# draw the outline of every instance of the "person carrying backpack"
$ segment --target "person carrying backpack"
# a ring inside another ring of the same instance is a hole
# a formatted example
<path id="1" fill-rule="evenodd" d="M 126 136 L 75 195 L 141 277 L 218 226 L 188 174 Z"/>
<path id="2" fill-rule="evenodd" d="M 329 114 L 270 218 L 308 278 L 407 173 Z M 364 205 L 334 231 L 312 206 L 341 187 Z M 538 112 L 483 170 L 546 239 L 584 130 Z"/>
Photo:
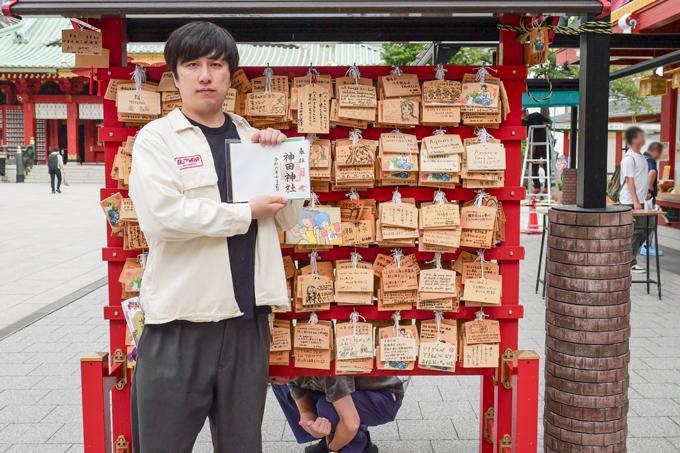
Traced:
<path id="1" fill-rule="evenodd" d="M 62 172 L 66 174 L 64 167 L 63 159 L 59 152 L 59 147 L 53 147 L 53 151 L 49 155 L 47 159 L 48 172 L 50 175 L 50 179 L 52 194 L 61 193 L 60 188 L 62 180 Z M 57 179 L 57 187 L 55 193 L 55 176 Z"/>
<path id="2" fill-rule="evenodd" d="M 621 187 L 618 198 L 621 205 L 628 206 L 636 210 L 642 210 L 644 201 L 648 195 L 648 164 L 645 158 L 641 153 L 641 149 L 645 142 L 645 135 L 642 129 L 634 126 L 627 129 L 625 136 L 629 149 L 622 159 L 620 165 L 620 174 L 618 181 Z M 631 272 L 638 273 L 645 273 L 645 267 L 638 265 L 636 258 L 641 247 L 645 240 L 645 219 L 639 216 L 634 218 L 634 231 L 632 241 L 632 247 L 633 251 Z M 616 197 L 617 193 L 610 193 L 610 197 Z"/>

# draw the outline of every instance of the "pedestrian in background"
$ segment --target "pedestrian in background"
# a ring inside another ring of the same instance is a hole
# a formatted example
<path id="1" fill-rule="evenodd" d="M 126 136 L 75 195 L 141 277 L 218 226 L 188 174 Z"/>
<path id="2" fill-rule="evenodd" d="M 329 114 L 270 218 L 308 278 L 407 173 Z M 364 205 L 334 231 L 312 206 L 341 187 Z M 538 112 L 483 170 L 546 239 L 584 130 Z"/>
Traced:
<path id="1" fill-rule="evenodd" d="M 620 204 L 631 207 L 635 210 L 642 210 L 644 201 L 648 195 L 649 174 L 647 161 L 641 152 L 646 140 L 644 132 L 638 127 L 633 126 L 626 130 L 625 136 L 629 149 L 623 157 L 620 164 L 620 182 L 622 186 L 619 197 Z M 637 263 L 637 255 L 646 238 L 644 217 L 639 216 L 634 218 L 634 231 L 632 241 L 632 248 L 633 252 L 631 272 L 638 273 L 645 273 L 645 268 Z"/>
<path id="2" fill-rule="evenodd" d="M 53 150 L 47 158 L 48 172 L 50 175 L 50 181 L 52 192 L 52 194 L 61 193 L 60 188 L 62 180 L 62 172 L 66 174 L 64 167 L 64 163 L 58 147 L 53 147 Z M 56 193 L 55 191 L 55 176 L 57 181 Z"/>
<path id="3" fill-rule="evenodd" d="M 648 199 L 651 205 L 652 209 L 656 206 L 656 197 L 658 193 L 658 166 L 657 161 L 661 156 L 663 149 L 663 145 L 658 142 L 652 142 L 649 146 L 644 155 L 648 165 Z M 651 246 L 654 232 L 649 235 L 648 241 L 642 245 L 638 254 L 654 256 L 658 254 L 659 256 L 663 255 L 663 251 L 658 251 Z"/>

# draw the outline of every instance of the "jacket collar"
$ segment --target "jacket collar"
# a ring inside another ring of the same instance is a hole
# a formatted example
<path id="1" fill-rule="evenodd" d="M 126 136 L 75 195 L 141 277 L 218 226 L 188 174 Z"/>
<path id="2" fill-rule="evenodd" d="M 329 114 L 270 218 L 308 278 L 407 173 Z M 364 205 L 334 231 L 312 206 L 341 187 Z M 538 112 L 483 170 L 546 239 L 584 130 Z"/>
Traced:
<path id="1" fill-rule="evenodd" d="M 174 132 L 179 132 L 183 130 L 192 128 L 193 127 L 189 121 L 186 117 L 181 111 L 179 107 L 168 114 L 167 116 Z M 238 128 L 248 127 L 247 121 L 242 117 L 238 115 L 233 113 L 227 112 L 227 115 Z"/>

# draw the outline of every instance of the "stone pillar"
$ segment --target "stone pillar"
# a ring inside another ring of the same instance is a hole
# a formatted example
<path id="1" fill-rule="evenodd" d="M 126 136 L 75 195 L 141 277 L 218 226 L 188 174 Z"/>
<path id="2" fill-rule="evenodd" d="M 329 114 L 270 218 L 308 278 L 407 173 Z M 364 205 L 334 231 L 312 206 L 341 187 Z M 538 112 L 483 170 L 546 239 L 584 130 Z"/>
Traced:
<path id="1" fill-rule="evenodd" d="M 562 181 L 563 182 L 562 189 L 562 196 L 561 200 L 563 205 L 576 205 L 577 199 L 577 174 L 578 170 L 574 168 L 566 168 L 563 170 Z"/>
<path id="2" fill-rule="evenodd" d="M 594 452 L 626 453 L 629 373 L 630 301 L 633 219 L 631 208 L 615 206 L 600 210 L 584 209 L 572 206 L 550 208 L 547 259 L 545 395 L 544 426 L 544 452 Z"/>

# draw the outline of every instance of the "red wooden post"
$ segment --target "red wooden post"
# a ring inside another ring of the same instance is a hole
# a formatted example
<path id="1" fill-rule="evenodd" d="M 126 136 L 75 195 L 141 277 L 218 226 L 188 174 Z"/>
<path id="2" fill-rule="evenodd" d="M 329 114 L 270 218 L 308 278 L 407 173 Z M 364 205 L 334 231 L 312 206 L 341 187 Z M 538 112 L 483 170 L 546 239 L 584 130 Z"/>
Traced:
<path id="1" fill-rule="evenodd" d="M 495 409 L 494 392 L 495 394 L 494 376 L 480 376 L 480 383 L 481 388 L 480 393 L 480 412 L 479 452 L 482 453 L 493 452 L 493 444 L 488 441 L 485 434 L 491 435 L 489 423 L 485 415 L 490 411 L 495 414 Z M 493 419 L 495 420 L 495 415 Z"/>
<path id="2" fill-rule="evenodd" d="M 512 453 L 537 452 L 538 421 L 539 357 L 536 352 L 528 350 L 526 351 L 514 351 L 513 364 L 513 373 L 511 381 L 513 395 L 512 414 Z"/>
<path id="3" fill-rule="evenodd" d="M 36 130 L 35 121 L 35 104 L 32 95 L 28 94 L 23 98 L 28 98 L 27 101 L 23 101 L 24 121 L 24 135 L 25 145 L 29 145 L 31 137 L 35 138 L 35 128 Z"/>
<path id="4" fill-rule="evenodd" d="M 103 47 L 109 49 L 111 67 L 127 66 L 126 48 L 127 42 L 126 21 L 125 17 L 102 17 Z M 112 393 L 113 436 L 116 440 L 122 434 L 129 442 L 131 438 L 130 399 L 130 389 L 131 381 L 128 375 L 128 383 L 122 390 L 114 389 Z M 126 353 L 127 349 L 125 343 L 125 319 L 110 319 L 110 351 L 120 349 Z M 110 297 L 109 305 L 120 309 L 120 286 L 117 282 L 117 277 L 120 273 L 121 269 L 118 263 L 109 263 L 109 270 L 110 292 L 115 293 L 115 297 Z M 104 126 L 123 127 L 122 123 L 118 122 L 115 101 L 104 100 Z M 117 141 L 106 141 L 105 146 L 105 174 L 109 175 L 116 152 L 121 143 Z M 122 239 L 110 237 L 110 231 L 107 226 L 108 245 L 122 247 Z M 106 176 L 106 187 L 115 188 L 117 183 L 110 178 Z M 98 80 L 103 80 L 102 73 L 107 74 L 109 69 L 99 69 Z"/>
<path id="5" fill-rule="evenodd" d="M 623 149 L 622 140 L 622 132 L 616 132 L 615 134 L 616 140 L 615 145 L 616 149 L 615 160 L 615 165 L 617 165 L 621 162 L 622 156 L 622 147 Z"/>
<path id="6" fill-rule="evenodd" d="M 565 158 L 569 158 L 569 153 L 570 139 L 571 131 L 567 132 L 565 131 L 563 134 L 563 154 Z"/>
<path id="7" fill-rule="evenodd" d="M 676 133 L 678 114 L 678 90 L 674 89 L 669 89 L 667 94 L 662 97 L 661 113 L 660 136 L 661 142 L 669 142 L 669 155 L 670 157 L 668 162 L 660 162 L 659 167 L 658 174 L 662 176 L 665 166 L 669 165 L 671 167 L 670 178 L 674 179 L 675 165 Z M 664 67 L 665 71 L 671 67 Z"/>
<path id="8" fill-rule="evenodd" d="M 78 127 L 78 110 L 74 95 L 69 95 L 67 98 L 67 141 L 68 159 L 74 161 L 78 159 L 79 150 Z"/>
<path id="9" fill-rule="evenodd" d="M 88 453 L 105 453 L 111 450 L 110 415 L 110 403 L 109 394 L 104 387 L 104 376 L 108 376 L 108 354 L 104 352 L 95 352 L 84 355 L 81 360 L 82 404 L 84 431 L 84 450 Z"/>
<path id="10" fill-rule="evenodd" d="M 495 388 L 495 414 L 494 453 L 500 452 L 500 438 L 512 432 L 512 392 L 497 384 Z M 509 187 L 517 187 L 521 185 L 521 145 L 520 140 L 524 138 L 524 130 L 521 136 L 503 143 L 506 149 L 506 182 Z M 519 293 L 519 261 L 504 261 L 500 261 L 500 270 L 503 277 L 503 299 L 504 305 L 510 302 L 517 305 Z M 515 32 L 500 31 L 500 47 L 499 56 L 501 65 L 523 65 L 523 45 L 517 41 Z M 520 201 L 515 201 L 503 202 L 506 219 L 506 239 L 502 244 L 509 246 L 519 246 L 520 234 Z M 521 126 L 521 96 L 525 90 L 522 81 L 509 81 L 504 83 L 512 107 L 510 113 L 504 122 L 503 126 Z M 507 320 L 501 323 L 501 342 L 500 349 L 501 353 L 508 348 L 512 350 L 517 349 L 518 327 L 518 320 Z M 518 25 L 520 20 L 525 20 L 514 17 L 501 17 L 501 23 Z"/>

